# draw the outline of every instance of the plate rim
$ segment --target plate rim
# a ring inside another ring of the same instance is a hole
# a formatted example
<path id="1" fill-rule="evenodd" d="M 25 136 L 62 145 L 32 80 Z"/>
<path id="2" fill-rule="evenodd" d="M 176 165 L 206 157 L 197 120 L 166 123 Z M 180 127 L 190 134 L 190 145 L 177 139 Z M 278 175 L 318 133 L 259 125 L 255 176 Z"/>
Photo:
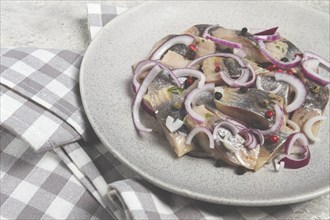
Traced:
<path id="1" fill-rule="evenodd" d="M 81 64 L 79 78 L 79 88 L 82 102 L 86 115 L 91 126 L 98 137 L 103 144 L 112 154 L 114 156 L 128 168 L 132 170 L 149 182 L 165 190 L 188 198 L 200 200 L 201 201 L 224 205 L 228 205 L 252 207 L 271 206 L 290 204 L 301 202 L 313 199 L 326 194 L 330 192 L 330 184 L 327 185 L 307 194 L 303 194 L 299 196 L 274 199 L 261 200 L 235 199 L 230 199 L 222 197 L 214 197 L 184 189 L 173 184 L 169 184 L 154 177 L 147 172 L 134 165 L 124 157 L 113 147 L 111 145 L 96 127 L 96 126 L 85 99 L 84 80 L 85 64 L 87 61 L 93 46 L 101 37 L 106 30 L 110 28 L 124 16 L 131 14 L 150 4 L 156 3 L 152 1 L 146 1 L 121 13 L 109 22 L 101 29 L 90 43 L 83 57 Z M 327 13 L 318 12 L 319 16 L 327 17 Z M 301 8 L 308 9 L 300 6 Z"/>

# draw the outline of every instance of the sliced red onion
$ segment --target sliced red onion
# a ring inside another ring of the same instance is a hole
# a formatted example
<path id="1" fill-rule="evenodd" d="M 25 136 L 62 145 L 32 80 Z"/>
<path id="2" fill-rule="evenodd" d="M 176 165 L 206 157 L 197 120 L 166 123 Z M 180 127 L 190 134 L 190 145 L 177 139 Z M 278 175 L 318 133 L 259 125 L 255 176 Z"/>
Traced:
<path id="1" fill-rule="evenodd" d="M 275 27 L 261 31 L 258 32 L 253 35 L 274 35 L 276 32 L 278 28 L 279 27 Z"/>
<path id="2" fill-rule="evenodd" d="M 195 128 L 190 132 L 186 138 L 186 139 L 185 143 L 189 145 L 190 143 L 191 145 L 192 140 L 198 133 L 202 132 L 206 134 L 209 140 L 209 147 L 212 149 L 214 149 L 214 140 L 212 134 L 207 128 L 203 127 L 197 127 Z"/>
<path id="3" fill-rule="evenodd" d="M 284 150 L 286 154 L 280 161 L 284 161 L 285 165 L 285 168 L 296 169 L 301 168 L 309 164 L 310 158 L 310 152 L 309 150 L 307 137 L 302 133 L 294 133 L 289 136 L 286 141 Z M 297 152 L 297 149 L 293 149 L 297 147 L 299 148 L 303 148 L 303 151 L 298 151 L 299 152 L 305 152 L 301 155 L 297 155 L 293 153 Z M 299 146 L 298 146 L 294 143 L 298 142 Z M 296 157 L 298 156 L 302 156 L 300 158 Z"/>
<path id="4" fill-rule="evenodd" d="M 296 110 L 301 107 L 304 102 L 305 102 L 307 94 L 307 92 L 306 88 L 304 84 L 301 80 L 296 77 L 292 75 L 280 73 L 276 72 L 274 75 L 276 80 L 284 82 L 290 85 L 293 89 L 295 93 L 295 95 L 294 99 L 290 104 L 285 107 L 286 112 L 289 113 Z"/>
<path id="5" fill-rule="evenodd" d="M 133 104 L 132 115 L 134 124 L 137 130 L 143 132 L 150 132 L 153 130 L 143 126 L 140 120 L 139 113 L 140 106 L 143 99 L 143 95 L 147 92 L 149 84 L 153 81 L 156 76 L 160 73 L 157 69 L 153 68 L 150 72 L 146 77 L 139 88 Z M 171 76 L 175 78 L 174 79 L 176 78 L 173 73 L 165 66 L 163 65 L 158 63 L 157 65 L 159 65 L 167 71 L 168 71 Z M 176 79 L 176 83 L 179 88 L 180 85 L 177 79 Z"/>
<path id="6" fill-rule="evenodd" d="M 238 56 L 243 58 L 247 56 L 247 53 L 242 49 L 234 48 L 233 50 L 233 54 L 237 55 Z"/>
<path id="7" fill-rule="evenodd" d="M 228 130 L 233 134 L 231 135 L 236 135 L 239 131 L 240 130 L 231 123 L 226 121 L 221 121 L 221 122 L 217 124 L 213 131 L 213 138 L 216 139 L 217 135 L 217 130 L 220 128 L 224 128 Z"/>
<path id="8" fill-rule="evenodd" d="M 239 130 L 246 129 L 247 129 L 247 125 L 243 122 L 239 121 L 236 119 L 230 118 L 232 117 L 227 117 L 226 120 L 227 121 L 235 125 Z"/>
<path id="9" fill-rule="evenodd" d="M 220 26 L 218 25 L 212 25 L 214 26 L 210 26 L 204 30 L 202 37 L 205 38 L 209 35 L 210 35 L 209 31 L 213 28 Z"/>
<path id="10" fill-rule="evenodd" d="M 239 133 L 237 133 L 245 139 L 244 146 L 247 147 L 251 146 L 251 145 L 253 142 L 253 136 L 249 131 L 248 129 L 244 129 L 244 130 L 239 131 Z"/>
<path id="11" fill-rule="evenodd" d="M 289 62 L 285 62 L 277 60 L 269 54 L 267 50 L 263 41 L 262 40 L 258 40 L 257 43 L 259 47 L 261 53 L 272 63 L 278 67 L 279 67 L 282 69 L 289 69 L 295 67 L 299 65 L 302 59 L 301 57 L 297 55 L 293 61 Z"/>
<path id="12" fill-rule="evenodd" d="M 273 33 L 275 34 L 269 35 L 254 35 L 253 38 L 255 40 L 270 41 L 275 41 L 280 39 L 280 36 L 278 32 Z"/>
<path id="13" fill-rule="evenodd" d="M 247 67 L 252 76 L 251 80 L 246 82 L 242 82 L 238 79 L 236 80 L 229 77 L 224 71 L 220 71 L 220 75 L 224 82 L 231 87 L 237 88 L 240 87 L 244 86 L 245 87 L 250 87 L 254 84 L 256 77 L 256 75 L 253 69 L 249 63 L 247 66 Z"/>
<path id="14" fill-rule="evenodd" d="M 202 123 L 205 121 L 205 117 L 200 115 L 193 111 L 191 105 L 196 96 L 204 92 L 213 92 L 215 87 L 214 83 L 208 83 L 210 84 L 206 84 L 201 88 L 197 88 L 193 90 L 187 95 L 184 103 L 187 113 L 191 116 L 193 120 L 197 121 L 198 123 Z"/>
<path id="15" fill-rule="evenodd" d="M 314 53 L 307 51 L 305 52 L 304 52 L 303 56 L 303 60 L 312 59 L 318 59 L 321 64 L 322 64 L 328 69 L 330 68 L 330 64 L 329 61 L 328 61 L 325 59 Z"/>
<path id="16" fill-rule="evenodd" d="M 325 116 L 316 116 L 314 117 L 313 117 L 307 120 L 304 125 L 303 130 L 305 134 L 308 138 L 314 142 L 317 142 L 321 140 L 315 136 L 312 132 L 312 128 L 313 124 L 317 122 L 318 121 L 322 121 L 327 119 L 327 117 Z"/>
<path id="17" fill-rule="evenodd" d="M 132 87 L 134 92 L 136 93 L 138 90 L 140 86 L 139 79 L 141 74 L 146 71 L 149 70 L 151 70 L 157 63 L 157 61 L 148 60 L 144 60 L 144 61 L 139 62 L 136 66 L 134 70 L 134 73 L 132 83 Z M 160 67 L 157 67 L 159 70 L 160 71 Z"/>
<path id="18" fill-rule="evenodd" d="M 235 59 L 239 64 L 242 68 L 246 67 L 246 65 L 242 59 L 238 56 L 234 54 L 226 53 L 215 53 L 213 54 L 208 54 L 200 57 L 192 61 L 187 67 L 187 68 L 191 68 L 195 65 L 200 63 L 206 59 L 212 57 L 223 57 Z"/>
<path id="19" fill-rule="evenodd" d="M 330 82 L 328 78 L 326 77 L 324 77 L 317 73 L 315 70 L 317 70 L 320 64 L 320 60 L 319 59 L 311 58 L 312 59 L 304 60 L 302 63 L 302 69 L 304 74 L 306 78 L 308 78 L 314 82 L 321 85 L 321 86 L 325 86 L 329 84 Z M 325 67 L 326 65 L 328 66 L 327 68 L 329 69 L 329 63 L 324 63 Z"/>
<path id="20" fill-rule="evenodd" d="M 257 76 L 256 81 L 256 85 L 257 89 L 269 92 L 270 93 L 275 94 L 279 92 L 281 90 L 282 86 L 280 83 L 274 90 L 269 90 L 271 91 L 265 90 L 262 86 L 261 81 L 261 77 L 259 76 Z"/>
<path id="21" fill-rule="evenodd" d="M 260 145 L 263 145 L 264 143 L 264 137 L 262 133 L 261 133 L 259 129 L 251 129 L 251 132 L 257 137 L 258 137 L 259 140 L 258 141 Z"/>
<path id="22" fill-rule="evenodd" d="M 281 128 L 283 123 L 284 115 L 283 111 L 279 105 L 275 104 L 274 106 L 275 116 L 276 114 L 275 121 L 275 122 L 269 129 L 265 130 L 259 130 L 261 134 L 265 136 L 268 135 L 275 133 Z"/>
<path id="23" fill-rule="evenodd" d="M 242 45 L 242 44 L 234 42 L 229 41 L 222 39 L 218 38 L 208 35 L 204 38 L 212 41 L 214 42 L 214 43 L 222 45 L 228 47 L 235 48 L 239 48 L 239 49 L 243 48 Z"/>
<path id="24" fill-rule="evenodd" d="M 295 122 L 291 120 L 287 120 L 286 124 L 287 123 L 290 127 L 290 128 L 294 130 L 290 133 L 295 133 L 300 132 L 300 128 Z"/>
<path id="25" fill-rule="evenodd" d="M 191 76 L 199 79 L 198 88 L 200 88 L 204 86 L 206 79 L 205 74 L 200 71 L 192 69 L 186 68 L 180 68 L 182 69 L 177 69 L 173 70 L 174 75 L 178 78 L 187 76 Z"/>
<path id="26" fill-rule="evenodd" d="M 177 44 L 183 44 L 187 46 L 193 43 L 194 41 L 194 37 L 190 35 L 186 34 L 182 34 L 184 35 L 178 35 L 173 37 L 169 39 L 163 43 L 151 54 L 150 59 L 153 60 L 157 60 L 161 58 L 161 57 L 168 49 Z"/>

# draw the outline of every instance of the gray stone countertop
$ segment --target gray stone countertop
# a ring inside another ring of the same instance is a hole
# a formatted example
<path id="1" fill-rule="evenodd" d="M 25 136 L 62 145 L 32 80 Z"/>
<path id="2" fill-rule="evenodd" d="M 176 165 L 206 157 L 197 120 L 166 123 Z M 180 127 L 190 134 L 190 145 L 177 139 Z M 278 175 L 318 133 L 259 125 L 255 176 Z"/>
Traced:
<path id="1" fill-rule="evenodd" d="M 87 24 L 87 12 L 86 7 L 87 1 L 42 1 L 38 0 L 34 1 L 9 1 L 1 0 L 1 24 L 0 33 L 1 47 L 36 47 L 47 48 L 68 49 L 78 51 L 83 51 L 88 47 L 89 39 Z M 320 197 L 309 202 L 306 207 L 291 216 L 295 219 L 330 219 L 329 206 L 330 194 L 327 195 Z M 329 14 L 329 0 L 320 0 L 310 1 L 291 1 L 291 3 L 310 8 L 319 12 Z M 101 1 L 105 4 L 131 8 L 142 3 L 142 1 Z"/>

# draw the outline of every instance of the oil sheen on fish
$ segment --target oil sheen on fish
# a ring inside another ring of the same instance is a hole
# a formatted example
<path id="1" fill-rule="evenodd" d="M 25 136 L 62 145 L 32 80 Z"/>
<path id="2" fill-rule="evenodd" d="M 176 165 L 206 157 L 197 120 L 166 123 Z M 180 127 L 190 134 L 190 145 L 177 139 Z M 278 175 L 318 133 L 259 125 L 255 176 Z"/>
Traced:
<path id="1" fill-rule="evenodd" d="M 222 98 L 219 100 L 214 100 L 216 106 L 220 111 L 229 116 L 239 120 L 247 124 L 251 125 L 252 128 L 263 129 L 261 130 L 268 129 L 273 122 L 274 124 L 274 119 L 269 119 L 265 117 L 266 111 L 274 109 L 274 105 L 277 104 L 283 109 L 283 100 L 281 96 L 275 95 L 268 92 L 264 91 L 254 88 L 250 88 L 243 92 L 239 88 L 220 87 L 216 87 L 216 91 L 222 93 Z"/>

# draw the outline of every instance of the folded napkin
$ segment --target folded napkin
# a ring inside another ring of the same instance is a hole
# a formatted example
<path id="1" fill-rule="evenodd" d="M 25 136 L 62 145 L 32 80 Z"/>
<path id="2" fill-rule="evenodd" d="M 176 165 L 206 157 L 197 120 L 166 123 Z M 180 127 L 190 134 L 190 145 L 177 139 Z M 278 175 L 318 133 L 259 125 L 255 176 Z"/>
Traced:
<path id="1" fill-rule="evenodd" d="M 210 204 L 189 199 L 173 194 L 158 188 L 141 179 L 110 154 L 97 138 L 90 127 L 83 109 L 79 92 L 79 70 L 83 54 L 71 51 L 65 50 L 30 48 L 2 48 L 0 53 L 1 59 L 0 83 L 1 93 L 1 105 L 0 130 L 1 164 L 0 179 L 1 183 L 0 202 L 1 206 L 0 217 L 6 219 L 125 219 L 265 219 L 294 218 L 295 214 L 314 201 L 304 203 L 282 206 L 252 208 L 227 206 Z M 108 6 L 97 4 L 88 4 L 88 23 L 91 40 L 103 26 L 126 8 Z"/>

